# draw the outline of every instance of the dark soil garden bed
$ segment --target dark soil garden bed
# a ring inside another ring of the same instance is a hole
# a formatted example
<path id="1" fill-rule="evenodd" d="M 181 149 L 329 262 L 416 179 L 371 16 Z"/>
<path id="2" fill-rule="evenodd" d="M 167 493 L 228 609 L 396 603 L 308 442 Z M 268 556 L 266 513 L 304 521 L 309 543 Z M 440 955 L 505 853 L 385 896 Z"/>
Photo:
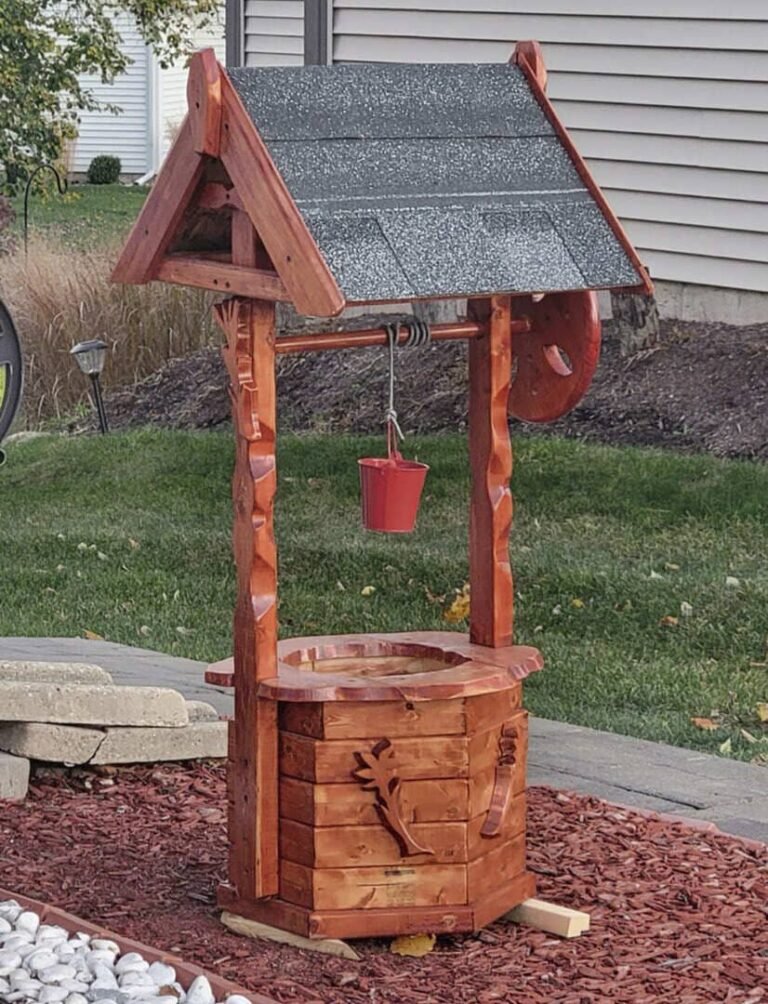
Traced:
<path id="1" fill-rule="evenodd" d="M 605 325 L 603 357 L 590 393 L 568 417 L 542 429 L 527 426 L 525 431 L 551 433 L 612 443 L 668 446 L 688 450 L 701 450 L 732 457 L 768 458 L 768 323 L 749 327 L 667 321 L 662 324 L 662 345 L 656 350 L 627 359 L 619 354 L 610 321 Z M 376 348 L 347 352 L 328 352 L 280 358 L 279 415 L 284 430 L 369 433 L 381 431 L 384 411 L 386 352 Z M 114 390 L 107 401 L 114 427 L 154 424 L 186 428 L 209 428 L 230 421 L 225 374 L 218 349 L 210 348 L 173 362 L 135 387 Z M 461 343 L 444 343 L 420 350 L 403 350 L 399 356 L 397 407 L 406 431 L 427 433 L 454 430 L 466 423 L 466 346 Z M 366 319 L 355 318 L 347 326 L 366 326 Z"/>
<path id="2" fill-rule="evenodd" d="M 0 885 L 55 905 L 284 1002 L 371 1002 L 571 1004 L 611 1001 L 625 1004 L 735 1002 L 750 1004 L 768 1000 L 768 848 L 648 816 L 590 798 L 539 788 L 530 790 L 530 865 L 539 876 L 539 897 L 590 912 L 593 930 L 578 940 L 564 941 L 509 923 L 497 923 L 474 936 L 441 937 L 433 953 L 419 960 L 391 955 L 385 941 L 359 942 L 359 963 L 232 935 L 219 924 L 214 892 L 224 870 L 226 852 L 224 767 L 217 764 L 136 767 L 96 772 L 40 770 L 25 803 L 3 805 L 0 821 Z"/>

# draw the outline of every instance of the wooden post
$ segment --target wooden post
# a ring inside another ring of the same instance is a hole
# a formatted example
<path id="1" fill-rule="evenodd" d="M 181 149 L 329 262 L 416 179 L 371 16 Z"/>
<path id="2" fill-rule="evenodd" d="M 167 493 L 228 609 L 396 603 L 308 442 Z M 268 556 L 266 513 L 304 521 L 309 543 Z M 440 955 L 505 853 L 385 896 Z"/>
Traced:
<path id="1" fill-rule="evenodd" d="M 233 545 L 237 571 L 237 595 L 234 625 L 235 721 L 230 724 L 228 781 L 230 854 L 229 878 L 237 896 L 252 900 L 278 893 L 278 837 L 277 702 L 257 697 L 259 681 L 277 676 L 276 548 L 273 527 L 274 498 L 276 489 L 275 439 L 276 413 L 274 303 L 234 298 L 215 307 L 217 317 L 228 339 L 223 353 L 229 374 L 236 443 L 236 457 L 233 484 L 234 518 Z"/>
<path id="2" fill-rule="evenodd" d="M 512 454 L 507 415 L 507 408 L 511 377 L 511 300 L 509 296 L 494 296 L 487 299 L 470 302 L 471 317 L 479 321 L 488 321 L 488 333 L 483 337 L 472 339 L 469 344 L 469 448 L 472 483 L 470 511 L 469 556 L 471 597 L 470 639 L 473 643 L 496 648 L 513 644 L 513 584 L 509 553 L 509 543 L 513 506 L 509 483 L 512 471 Z"/>

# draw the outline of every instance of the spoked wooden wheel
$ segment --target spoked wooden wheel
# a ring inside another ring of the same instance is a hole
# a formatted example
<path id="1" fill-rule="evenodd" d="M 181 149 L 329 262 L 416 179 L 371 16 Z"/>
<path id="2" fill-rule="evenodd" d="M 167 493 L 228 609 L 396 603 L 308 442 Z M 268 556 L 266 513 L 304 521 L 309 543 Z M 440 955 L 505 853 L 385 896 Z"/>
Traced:
<path id="1" fill-rule="evenodd" d="M 587 391 L 596 368 L 600 353 L 601 331 L 597 295 L 594 291 L 573 291 L 546 295 L 536 303 L 532 297 L 521 297 L 514 300 L 516 314 L 530 318 L 531 331 L 513 334 L 512 345 L 514 374 L 509 397 L 508 411 L 510 415 L 527 422 L 538 423 L 553 421 L 573 409 Z"/>
<path id="2" fill-rule="evenodd" d="M 9 313 L 0 300 L 0 442 L 7 433 L 17 412 L 21 400 L 23 377 L 21 349 L 17 333 Z"/>

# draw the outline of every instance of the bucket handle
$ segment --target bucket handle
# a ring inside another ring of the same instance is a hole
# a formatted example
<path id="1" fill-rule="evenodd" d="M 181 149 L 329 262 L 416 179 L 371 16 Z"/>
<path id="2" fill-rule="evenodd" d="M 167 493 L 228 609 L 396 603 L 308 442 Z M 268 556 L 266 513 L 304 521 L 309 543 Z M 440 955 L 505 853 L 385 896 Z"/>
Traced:
<path id="1" fill-rule="evenodd" d="M 388 414 L 387 425 L 387 451 L 389 461 L 396 463 L 402 461 L 402 456 L 398 448 L 398 433 L 401 439 L 404 438 L 395 418 L 394 421 Z"/>

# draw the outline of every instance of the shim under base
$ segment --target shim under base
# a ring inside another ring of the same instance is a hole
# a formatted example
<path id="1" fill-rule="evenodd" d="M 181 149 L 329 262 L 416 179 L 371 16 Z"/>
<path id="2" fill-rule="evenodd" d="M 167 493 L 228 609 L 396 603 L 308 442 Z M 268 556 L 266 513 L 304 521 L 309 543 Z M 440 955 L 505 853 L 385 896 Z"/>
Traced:
<path id="1" fill-rule="evenodd" d="M 586 913 L 537 899 L 533 898 L 525 901 L 504 916 L 504 918 L 564 938 L 575 938 L 588 931 L 590 927 L 590 916 Z"/>
<path id="2" fill-rule="evenodd" d="M 350 945 L 340 939 L 312 939 L 234 914 L 224 911 L 220 919 L 224 925 L 235 933 L 254 938 L 263 938 L 271 941 L 290 945 L 297 948 L 337 956 L 357 961 L 361 958 Z"/>

